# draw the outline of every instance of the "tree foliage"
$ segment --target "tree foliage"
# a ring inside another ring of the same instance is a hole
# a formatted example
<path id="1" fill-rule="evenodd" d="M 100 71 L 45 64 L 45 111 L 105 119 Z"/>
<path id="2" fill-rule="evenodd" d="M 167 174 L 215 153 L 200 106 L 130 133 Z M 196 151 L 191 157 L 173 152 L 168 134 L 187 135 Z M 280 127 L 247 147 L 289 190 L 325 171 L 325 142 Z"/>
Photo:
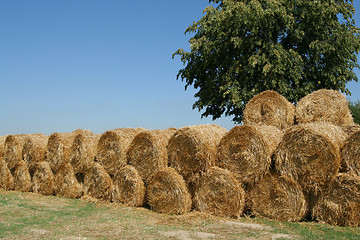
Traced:
<path id="1" fill-rule="evenodd" d="M 354 119 L 354 122 L 358 124 L 360 124 L 360 100 L 359 100 L 355 102 L 350 101 L 349 103 L 349 107 L 351 112 Z"/>
<path id="2" fill-rule="evenodd" d="M 190 47 L 190 52 L 180 49 L 176 51 L 173 56 L 179 55 L 185 67 L 180 70 L 177 77 L 186 82 L 185 88 L 192 86 L 199 91 L 194 96 L 198 98 L 192 107 L 204 112 L 202 116 L 211 116 L 215 119 L 224 115 L 232 115 L 235 122 L 241 122 L 245 105 L 253 96 L 265 90 L 274 90 L 285 96 L 289 101 L 296 102 L 307 94 L 315 90 L 323 88 L 338 90 L 350 94 L 345 83 L 358 80 L 353 70 L 357 66 L 357 55 L 360 45 L 359 29 L 355 25 L 353 0 L 210 0 L 211 5 L 206 8 L 202 18 L 186 29 L 185 34 L 193 34 L 189 41 Z"/>

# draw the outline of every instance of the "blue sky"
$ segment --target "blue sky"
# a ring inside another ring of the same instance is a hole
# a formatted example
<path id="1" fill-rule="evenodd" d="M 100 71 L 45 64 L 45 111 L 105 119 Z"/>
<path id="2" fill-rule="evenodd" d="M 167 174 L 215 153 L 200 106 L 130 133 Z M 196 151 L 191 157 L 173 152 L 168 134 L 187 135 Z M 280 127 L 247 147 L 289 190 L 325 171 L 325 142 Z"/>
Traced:
<path id="1" fill-rule="evenodd" d="M 188 35 L 184 35 L 185 29 L 195 21 L 201 18 L 203 9 L 209 4 L 207 0 L 158 1 L 74 0 L 51 1 L 45 0 L 1 0 L 0 5 L 0 81 L 1 85 L 0 102 L 0 135 L 26 133 L 39 133 L 50 134 L 54 132 L 69 132 L 78 128 L 89 129 L 96 133 L 101 133 L 107 130 L 122 127 L 142 127 L 148 129 L 161 129 L 208 123 L 216 123 L 230 130 L 234 125 L 229 117 L 224 117 L 213 122 L 211 117 L 201 119 L 200 114 L 197 110 L 192 110 L 195 90 L 191 88 L 184 92 L 184 83 L 176 79 L 177 71 L 183 67 L 178 56 L 173 60 L 171 54 L 179 48 L 188 49 Z M 351 83 L 347 86 L 352 92 L 352 100 L 360 99 L 360 83 Z M 357 26 L 360 26 L 360 2 L 355 2 Z"/>

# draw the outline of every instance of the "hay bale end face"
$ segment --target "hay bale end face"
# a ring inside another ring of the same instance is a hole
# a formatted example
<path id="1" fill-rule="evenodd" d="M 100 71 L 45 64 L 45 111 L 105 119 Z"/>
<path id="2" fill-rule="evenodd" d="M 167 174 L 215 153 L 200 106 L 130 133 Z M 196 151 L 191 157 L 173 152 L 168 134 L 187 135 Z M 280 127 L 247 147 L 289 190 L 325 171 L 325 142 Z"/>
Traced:
<path id="1" fill-rule="evenodd" d="M 245 204 L 245 192 L 242 187 L 240 182 L 234 177 L 232 173 L 227 170 L 216 167 L 212 167 L 200 178 L 200 182 L 194 198 L 196 207 L 199 211 L 203 212 L 207 212 L 217 216 L 228 217 L 239 217 L 243 212 Z"/>
<path id="2" fill-rule="evenodd" d="M 17 163 L 14 169 L 13 175 L 14 179 L 15 190 L 17 191 L 26 192 L 31 192 L 32 190 L 31 176 L 30 175 L 29 170 L 26 163 L 22 160 L 21 161 Z"/>
<path id="3" fill-rule="evenodd" d="M 4 159 L 2 158 L 0 158 L 0 188 L 4 190 L 14 190 L 15 186 L 14 185 L 14 179 Z"/>
<path id="4" fill-rule="evenodd" d="M 94 198 L 101 200 L 107 201 L 111 201 L 112 200 L 113 192 L 114 192 L 113 181 L 110 176 L 105 170 L 103 166 L 98 163 L 94 163 L 88 172 L 85 173 L 84 182 L 84 192 Z"/>
<path id="5" fill-rule="evenodd" d="M 342 167 L 342 171 L 346 172 L 360 176 L 360 128 L 359 130 L 348 137 L 346 141 L 344 146 L 341 151 Z"/>
<path id="6" fill-rule="evenodd" d="M 55 178 L 53 172 L 52 172 L 48 162 L 42 161 L 36 163 L 33 169 L 32 184 L 32 189 L 34 193 L 38 193 L 44 195 L 54 195 L 55 193 Z"/>
<path id="7" fill-rule="evenodd" d="M 48 136 L 42 135 L 34 135 L 36 136 L 31 136 L 26 138 L 25 142 L 22 149 L 22 158 L 26 163 L 28 167 L 30 172 L 34 170 L 36 163 L 41 161 L 45 161 L 46 155 L 46 147 L 48 140 Z"/>
<path id="8" fill-rule="evenodd" d="M 143 180 L 146 184 L 152 175 L 158 171 L 167 167 L 168 163 L 167 151 L 166 148 L 168 144 L 170 138 L 176 130 L 174 129 L 168 129 L 164 130 L 160 130 L 144 131 L 136 135 L 136 136 L 132 142 L 127 153 L 128 164 L 134 166 L 141 176 Z"/>
<path id="9" fill-rule="evenodd" d="M 4 150 L 4 158 L 7 165 L 10 170 L 13 171 L 16 165 L 20 163 L 22 160 L 22 151 L 26 138 L 30 136 L 31 135 L 24 134 L 20 134 L 22 135 L 8 135 L 5 141 Z"/>
<path id="10" fill-rule="evenodd" d="M 222 138 L 218 147 L 218 156 L 216 165 L 220 167 L 228 170 L 234 174 L 241 183 L 248 184 L 253 184 L 260 180 L 269 171 L 271 163 L 271 157 L 282 138 L 283 132 L 275 127 L 274 126 L 260 125 L 251 124 L 253 125 L 248 125 L 236 126 L 233 128 Z"/>
<path id="11" fill-rule="evenodd" d="M 75 173 L 81 173 L 85 174 L 93 164 L 97 153 L 97 146 L 101 135 L 99 134 L 95 135 L 87 133 L 80 133 L 78 134 L 77 134 L 70 149 L 70 162 L 73 167 Z"/>
<path id="12" fill-rule="evenodd" d="M 67 163 L 61 166 L 60 166 L 58 170 L 55 174 L 55 193 L 57 196 L 61 196 L 71 198 L 79 198 L 82 196 L 83 192 L 82 185 L 78 182 L 72 167 L 71 164 Z"/>
<path id="13" fill-rule="evenodd" d="M 280 94 L 274 91 L 269 90 L 260 93 L 251 99 L 246 105 L 244 112 L 244 124 L 252 124 L 271 125 L 276 127 L 280 129 L 284 129 L 290 126 L 294 125 L 295 106 Z"/>
<path id="14" fill-rule="evenodd" d="M 139 128 L 134 129 L 130 128 L 121 128 L 119 129 L 111 130 L 104 133 L 101 136 L 98 143 L 96 160 L 102 165 L 108 174 L 114 176 L 119 169 L 127 165 L 127 158 L 126 154 L 131 143 L 137 134 L 145 129 Z"/>
<path id="15" fill-rule="evenodd" d="M 287 222 L 298 221 L 304 219 L 308 210 L 308 205 L 307 203 L 301 187 L 298 183 L 290 178 L 284 176 L 280 176 L 276 174 L 267 174 L 260 182 L 250 187 L 247 196 L 247 206 L 254 215 L 282 221 L 289 221 Z"/>
<path id="16" fill-rule="evenodd" d="M 226 134 L 227 130 L 226 129 L 216 125 L 197 125 L 193 126 L 185 127 L 178 130 L 173 134 L 169 141 L 167 148 L 169 166 L 174 168 L 184 177 L 185 181 L 190 182 L 195 181 L 194 179 L 198 178 L 200 174 L 204 172 L 215 164 L 217 155 L 217 147 L 222 137 Z"/>
<path id="17" fill-rule="evenodd" d="M 192 202 L 191 196 L 187 188 L 187 186 L 183 178 L 175 169 L 169 167 L 159 171 L 155 174 L 152 177 L 147 188 L 146 197 L 151 208 L 155 211 L 160 213 L 175 214 L 180 215 L 188 212 L 191 210 Z"/>
<path id="18" fill-rule="evenodd" d="M 301 98 L 296 107 L 295 117 L 297 124 L 302 124 L 320 121 L 328 122 L 337 125 L 352 125 L 354 124 L 352 116 L 348 106 L 348 103 L 344 95 L 337 91 L 324 89 L 321 89 Z"/>
<path id="19" fill-rule="evenodd" d="M 349 226 L 355 227 L 360 226 L 360 177 L 344 173 L 339 173 L 334 179 L 315 205 L 312 211 L 312 215 L 316 220 L 325 222 L 332 225 Z"/>
<path id="20" fill-rule="evenodd" d="M 316 195 L 327 187 L 333 176 L 334 176 L 339 172 L 340 166 L 340 149 L 344 144 L 346 136 L 337 126 L 326 123 L 314 123 L 310 124 L 307 124 L 295 126 L 288 129 L 285 133 L 275 153 L 274 159 L 275 161 L 275 168 L 280 174 L 296 180 L 304 189 L 308 193 Z"/>
<path id="21" fill-rule="evenodd" d="M 136 169 L 132 166 L 128 165 L 121 169 L 117 172 L 113 179 L 114 185 L 114 189 L 113 202 L 121 203 L 133 207 L 138 207 L 144 205 L 145 190 L 145 186 L 143 181 L 140 175 Z"/>

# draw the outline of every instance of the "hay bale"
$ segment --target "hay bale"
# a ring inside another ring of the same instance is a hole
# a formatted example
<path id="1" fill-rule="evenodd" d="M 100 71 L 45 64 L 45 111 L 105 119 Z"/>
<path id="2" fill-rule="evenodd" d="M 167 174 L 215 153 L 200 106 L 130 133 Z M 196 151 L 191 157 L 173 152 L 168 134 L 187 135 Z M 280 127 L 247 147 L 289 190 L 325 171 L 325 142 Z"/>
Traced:
<path id="1" fill-rule="evenodd" d="M 285 98 L 281 95 L 274 91 L 268 90 L 262 92 L 251 99 L 246 105 L 244 112 L 244 119 L 243 117 L 244 124 L 254 124 L 269 125 L 274 126 L 280 129 L 284 129 L 290 126 L 294 125 L 295 106 Z"/>
<path id="2" fill-rule="evenodd" d="M 153 210 L 157 212 L 171 214 L 178 214 L 178 215 L 186 213 L 191 210 L 192 202 L 191 196 L 187 188 L 187 186 L 182 176 L 173 168 L 168 167 L 161 170 L 152 176 L 147 187 L 146 197 L 151 208 Z"/>
<path id="3" fill-rule="evenodd" d="M 247 203 L 248 207 L 253 214 L 260 217 L 264 217 L 277 220 L 290 222 L 303 220 L 306 215 L 308 210 L 308 205 L 307 203 L 301 187 L 298 183 L 290 178 L 276 174 L 271 174 L 269 173 L 258 183 L 249 188 L 247 199 Z"/>
<path id="4" fill-rule="evenodd" d="M 2 135 L 4 136 L 0 136 L 0 158 L 1 160 L 4 156 L 5 142 L 5 141 L 7 137 L 7 135 Z"/>
<path id="5" fill-rule="evenodd" d="M 203 212 L 207 212 L 217 216 L 226 217 L 239 217 L 243 212 L 245 204 L 245 192 L 242 187 L 241 184 L 230 171 L 216 167 L 211 167 L 200 179 L 199 186 L 196 192 L 194 197 L 195 203 L 197 210 Z"/>
<path id="6" fill-rule="evenodd" d="M 35 135 L 27 137 L 25 140 L 22 150 L 22 159 L 24 160 L 28 167 L 30 172 L 32 172 L 37 162 L 45 161 L 46 154 L 46 150 L 45 150 L 48 140 L 48 136 L 47 136 L 40 134 L 39 135 Z"/>
<path id="7" fill-rule="evenodd" d="M 103 166 L 98 163 L 94 163 L 91 167 L 87 173 L 85 173 L 84 184 L 84 192 L 94 198 L 106 201 L 110 201 L 112 200 L 113 190 L 114 192 L 113 182 L 110 176 L 105 170 Z"/>
<path id="8" fill-rule="evenodd" d="M 349 136 L 354 133 L 358 131 L 360 131 L 360 125 L 358 124 L 353 124 L 355 125 L 350 125 L 346 126 L 346 125 L 339 126 L 344 132 L 347 136 Z"/>
<path id="9" fill-rule="evenodd" d="M 248 125 L 236 126 L 233 128 L 222 138 L 218 147 L 218 157 L 216 165 L 220 167 L 228 170 L 234 174 L 241 183 L 248 184 L 254 184 L 262 178 L 269 171 L 271 163 L 271 158 L 283 135 L 282 131 L 273 126 L 263 125 L 254 125 Z"/>
<path id="10" fill-rule="evenodd" d="M 22 160 L 22 151 L 25 141 L 30 135 L 26 134 L 23 134 L 19 135 L 8 135 L 6 138 L 4 148 L 4 158 L 6 163 L 8 167 L 11 171 L 14 171 L 15 166 L 21 162 Z"/>
<path id="11" fill-rule="evenodd" d="M 96 159 L 104 168 L 111 176 L 114 176 L 119 169 L 127 165 L 127 159 L 126 155 L 128 148 L 135 137 L 139 133 L 145 129 L 139 128 L 134 129 L 130 128 L 121 128 L 119 129 L 111 130 L 103 133 L 99 140 L 97 148 L 97 154 Z"/>
<path id="12" fill-rule="evenodd" d="M 298 103 L 296 107 L 295 114 L 295 119 L 298 124 L 302 124 L 320 121 L 328 122 L 337 125 L 352 125 L 354 124 L 352 116 L 348 106 L 348 103 L 345 96 L 339 92 L 333 90 L 321 89 L 310 94 L 302 98 Z"/>
<path id="13" fill-rule="evenodd" d="M 196 182 L 196 179 L 204 172 L 215 164 L 217 155 L 217 146 L 219 143 L 221 138 L 226 134 L 227 130 L 217 125 L 195 125 L 178 129 L 172 136 L 169 141 L 167 148 L 169 166 L 175 168 L 184 178 L 188 182 Z"/>
<path id="14" fill-rule="evenodd" d="M 82 133 L 86 133 L 90 134 L 92 133 L 88 130 L 84 130 L 78 129 L 70 133 L 54 133 L 50 135 L 46 148 L 46 157 L 53 172 L 56 173 L 60 168 L 61 167 L 70 162 L 70 149 L 77 134 Z"/>
<path id="15" fill-rule="evenodd" d="M 360 226 L 360 177 L 344 173 L 339 173 L 330 184 L 326 191 L 324 191 L 322 195 L 315 205 L 312 211 L 312 215 L 316 220 L 325 222 L 332 225 L 351 226 Z"/>
<path id="16" fill-rule="evenodd" d="M 53 173 L 50 167 L 48 162 L 42 161 L 37 161 L 33 168 L 32 185 L 32 189 L 34 193 L 38 193 L 44 195 L 54 195 L 55 193 L 55 178 Z"/>
<path id="17" fill-rule="evenodd" d="M 167 167 L 168 163 L 167 152 L 166 148 L 168 144 L 170 138 L 174 133 L 177 129 L 171 128 L 172 129 L 160 130 L 144 131 L 136 135 L 136 136 L 132 142 L 127 153 L 128 163 L 133 166 L 137 169 L 145 184 L 147 184 L 151 176 L 158 171 Z"/>
<path id="18" fill-rule="evenodd" d="M 70 163 L 71 163 L 76 174 L 79 173 L 86 173 L 92 165 L 95 159 L 97 152 L 97 146 L 101 135 L 99 134 L 94 135 L 92 134 L 84 133 L 80 133 L 78 134 L 77 134 L 70 149 Z"/>
<path id="19" fill-rule="evenodd" d="M 351 134 L 347 139 L 341 151 L 342 169 L 342 171 L 360 176 L 360 128 L 359 130 Z"/>
<path id="20" fill-rule="evenodd" d="M 15 186 L 14 185 L 14 179 L 4 159 L 2 158 L 0 158 L 0 189 L 7 190 L 14 190 Z"/>
<path id="21" fill-rule="evenodd" d="M 18 162 L 14 168 L 13 174 L 14 180 L 15 191 L 27 192 L 31 192 L 32 190 L 31 176 L 30 175 L 29 170 L 26 163 L 22 160 Z"/>
<path id="22" fill-rule="evenodd" d="M 79 198 L 82 196 L 83 192 L 82 185 L 78 182 L 73 169 L 70 163 L 66 163 L 59 167 L 58 166 L 58 171 L 56 172 L 54 177 L 55 185 L 55 193 L 57 196 L 61 196 L 69 198 Z M 51 165 L 50 162 L 49 165 Z"/>
<path id="23" fill-rule="evenodd" d="M 121 169 L 117 172 L 113 179 L 114 183 L 114 189 L 113 202 L 122 203 L 128 206 L 135 207 L 142 206 L 144 202 L 145 192 L 145 186 L 143 181 L 139 173 L 133 166 L 127 165 Z"/>
<path id="24" fill-rule="evenodd" d="M 326 123 L 313 123 L 311 124 L 307 124 L 295 126 L 288 129 L 285 133 L 275 153 L 275 168 L 280 174 L 295 179 L 304 189 L 308 193 L 316 194 L 325 188 L 328 184 L 332 177 L 338 173 L 340 166 L 340 149 L 344 144 L 346 137 L 342 130 L 334 125 Z"/>

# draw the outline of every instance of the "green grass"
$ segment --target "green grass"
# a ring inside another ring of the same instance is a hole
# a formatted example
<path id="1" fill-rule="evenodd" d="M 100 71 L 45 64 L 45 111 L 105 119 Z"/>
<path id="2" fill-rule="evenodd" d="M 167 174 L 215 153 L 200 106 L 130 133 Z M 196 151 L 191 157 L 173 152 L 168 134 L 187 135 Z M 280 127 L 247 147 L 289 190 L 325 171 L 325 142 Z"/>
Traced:
<path id="1" fill-rule="evenodd" d="M 182 216 L 159 214 L 145 208 L 133 208 L 107 203 L 94 203 L 77 199 L 69 199 L 50 196 L 42 196 L 37 194 L 6 191 L 0 190 L 0 239 L 7 239 L 249 239 L 290 239 L 347 239 L 360 239 L 360 229 L 356 228 L 332 226 L 313 222 L 289 223 L 256 218 L 244 218 L 236 219 L 220 218 L 194 211 Z"/>

